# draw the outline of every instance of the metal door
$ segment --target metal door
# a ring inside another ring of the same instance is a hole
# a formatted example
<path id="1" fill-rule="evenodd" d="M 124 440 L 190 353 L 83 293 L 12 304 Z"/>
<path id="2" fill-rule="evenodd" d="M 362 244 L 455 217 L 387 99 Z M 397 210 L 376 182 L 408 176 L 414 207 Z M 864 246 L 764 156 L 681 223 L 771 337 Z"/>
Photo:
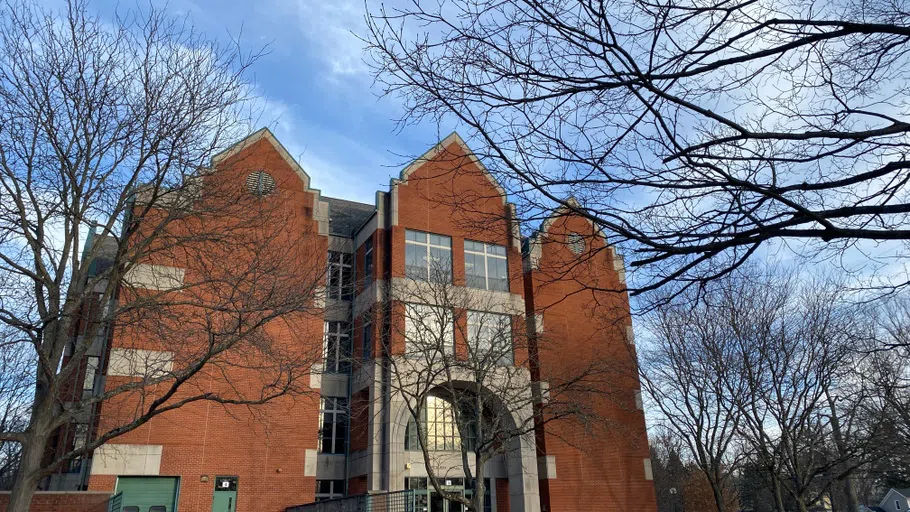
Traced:
<path id="1" fill-rule="evenodd" d="M 228 477 L 220 476 L 215 478 L 215 487 L 213 497 L 212 512 L 236 512 L 237 490 L 238 477 Z"/>

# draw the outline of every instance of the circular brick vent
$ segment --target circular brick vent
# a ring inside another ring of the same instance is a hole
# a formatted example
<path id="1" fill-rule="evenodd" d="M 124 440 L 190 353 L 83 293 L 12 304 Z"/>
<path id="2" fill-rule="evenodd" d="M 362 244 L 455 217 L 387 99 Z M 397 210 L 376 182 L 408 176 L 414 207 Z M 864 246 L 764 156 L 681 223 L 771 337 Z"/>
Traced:
<path id="1" fill-rule="evenodd" d="M 250 193 L 260 196 L 269 195 L 275 188 L 276 184 L 274 178 L 268 173 L 264 171 L 256 171 L 249 174 L 246 180 L 246 186 Z"/>

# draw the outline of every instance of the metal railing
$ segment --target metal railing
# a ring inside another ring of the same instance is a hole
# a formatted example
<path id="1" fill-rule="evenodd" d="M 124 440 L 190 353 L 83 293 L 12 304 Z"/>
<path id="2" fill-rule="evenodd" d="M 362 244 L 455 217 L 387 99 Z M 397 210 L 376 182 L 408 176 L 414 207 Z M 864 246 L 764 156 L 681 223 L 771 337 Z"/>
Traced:
<path id="1" fill-rule="evenodd" d="M 285 512 L 411 512 L 415 511 L 414 502 L 414 490 L 405 490 L 376 494 L 364 494 L 288 507 Z"/>

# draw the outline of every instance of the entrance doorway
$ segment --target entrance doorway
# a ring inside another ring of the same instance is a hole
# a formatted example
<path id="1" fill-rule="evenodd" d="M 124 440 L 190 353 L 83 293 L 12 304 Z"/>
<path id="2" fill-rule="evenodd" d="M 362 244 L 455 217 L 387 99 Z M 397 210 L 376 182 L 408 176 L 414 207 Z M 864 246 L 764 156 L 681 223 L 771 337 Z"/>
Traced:
<path id="1" fill-rule="evenodd" d="M 215 479 L 215 487 L 213 495 L 212 512 L 236 512 L 237 492 L 238 477 L 234 476 L 217 476 Z"/>
<path id="2" fill-rule="evenodd" d="M 405 482 L 405 487 L 414 491 L 415 506 L 414 512 L 463 512 L 466 508 L 460 503 L 446 499 L 430 485 L 427 477 L 406 477 Z M 441 479 L 444 490 L 451 493 L 456 493 L 469 498 L 472 494 L 471 489 L 464 486 L 464 479 L 460 478 Z M 495 512 L 493 505 L 493 490 L 490 484 L 490 479 L 485 479 L 485 486 L 487 491 L 484 497 L 484 512 Z"/>

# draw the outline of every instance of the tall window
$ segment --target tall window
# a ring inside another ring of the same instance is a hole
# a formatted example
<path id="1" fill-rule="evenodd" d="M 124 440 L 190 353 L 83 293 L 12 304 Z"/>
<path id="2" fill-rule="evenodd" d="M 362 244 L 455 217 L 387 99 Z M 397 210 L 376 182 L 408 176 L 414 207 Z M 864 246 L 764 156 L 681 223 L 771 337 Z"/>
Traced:
<path id="1" fill-rule="evenodd" d="M 502 365 L 513 365 L 511 316 L 486 312 L 469 311 L 467 316 L 468 334 L 468 347 L 471 356 L 480 362 L 488 357 L 495 358 L 496 363 Z"/>
<path id="2" fill-rule="evenodd" d="M 467 286 L 475 288 L 499 291 L 509 291 L 506 248 L 502 246 L 465 240 L 465 269 Z"/>
<path id="3" fill-rule="evenodd" d="M 349 326 L 346 322 L 330 321 L 325 323 L 324 357 L 325 365 L 325 372 L 330 373 L 349 373 L 350 369 L 351 346 L 350 337 Z"/>
<path id="4" fill-rule="evenodd" d="M 86 444 L 88 439 L 89 427 L 88 423 L 75 423 L 74 426 L 73 449 L 79 449 L 83 448 Z"/>
<path id="5" fill-rule="evenodd" d="M 343 398 L 335 398 L 327 397 L 322 399 L 321 405 L 320 424 L 319 453 L 341 454 L 345 452 L 346 444 L 347 416 L 347 400 Z"/>
<path id="6" fill-rule="evenodd" d="M 374 273 L 374 261 L 373 240 L 371 235 L 364 243 L 364 286 L 368 285 L 373 281 Z"/>
<path id="7" fill-rule="evenodd" d="M 406 311 L 405 319 L 406 355 L 431 357 L 435 354 L 454 354 L 454 315 L 451 309 L 435 306 L 407 303 L 405 307 Z"/>
<path id="8" fill-rule="evenodd" d="M 460 450 L 463 443 L 466 450 L 475 450 L 476 440 L 476 433 L 475 420 L 477 416 L 468 404 L 463 405 L 460 410 L 459 418 L 456 419 L 455 406 L 449 399 L 433 395 L 429 395 L 420 411 L 421 432 L 424 440 L 424 446 L 431 451 L 453 451 Z M 421 451 L 415 420 L 412 418 L 406 429 L 405 449 L 411 451 Z M 458 427 L 458 421 L 461 421 L 461 428 Z"/>
<path id="9" fill-rule="evenodd" d="M 452 274 L 451 237 L 412 230 L 406 230 L 406 276 L 412 279 L 427 281 L 431 280 L 437 282 L 451 282 Z"/>
<path id="10" fill-rule="evenodd" d="M 328 270 L 328 298 L 338 300 L 351 300 L 353 289 L 353 275 L 352 254 L 333 251 L 329 251 Z"/>
<path id="11" fill-rule="evenodd" d="M 95 380 L 99 370 L 100 364 L 100 358 L 96 356 L 88 356 L 85 358 L 86 364 L 83 387 L 84 392 L 91 392 L 94 390 Z"/>
<path id="12" fill-rule="evenodd" d="M 371 320 L 372 312 L 368 312 L 363 317 L 362 340 L 362 349 L 363 359 L 372 359 L 373 337 L 372 324 Z"/>
<path id="13" fill-rule="evenodd" d="M 344 497 L 344 480 L 316 480 L 316 488 L 315 499 L 317 502 Z"/>

